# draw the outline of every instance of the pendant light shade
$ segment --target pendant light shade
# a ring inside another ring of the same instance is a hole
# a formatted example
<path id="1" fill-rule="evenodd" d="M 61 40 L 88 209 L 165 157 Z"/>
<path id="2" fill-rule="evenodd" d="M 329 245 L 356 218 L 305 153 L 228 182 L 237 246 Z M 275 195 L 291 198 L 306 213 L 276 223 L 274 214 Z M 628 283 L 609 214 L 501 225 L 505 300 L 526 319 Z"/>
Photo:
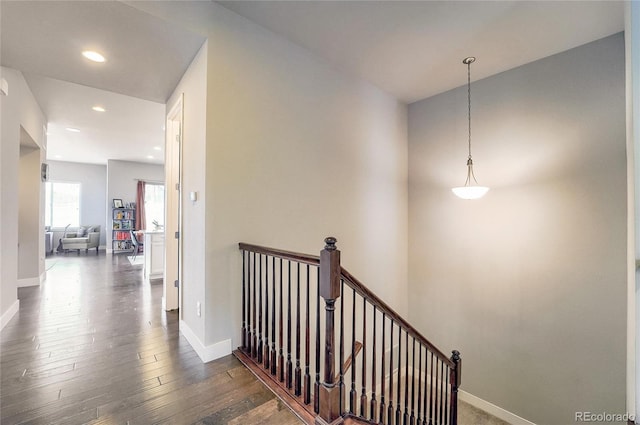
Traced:
<path id="1" fill-rule="evenodd" d="M 478 199 L 484 196 L 489 191 L 489 187 L 479 185 L 475 177 L 473 169 L 473 162 L 471 152 L 471 102 L 470 79 L 470 65 L 475 61 L 475 57 L 468 57 L 463 60 L 463 63 L 467 65 L 468 71 L 468 147 L 467 170 L 467 176 L 464 186 L 452 188 L 453 193 L 460 198 L 469 200 Z"/>

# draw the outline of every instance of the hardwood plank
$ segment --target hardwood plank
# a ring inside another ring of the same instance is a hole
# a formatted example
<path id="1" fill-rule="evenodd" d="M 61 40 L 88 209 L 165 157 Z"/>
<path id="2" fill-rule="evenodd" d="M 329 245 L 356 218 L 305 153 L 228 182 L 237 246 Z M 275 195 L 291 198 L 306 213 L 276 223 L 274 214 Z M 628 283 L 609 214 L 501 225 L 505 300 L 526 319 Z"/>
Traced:
<path id="1" fill-rule="evenodd" d="M 265 423 L 261 414 L 247 415 L 256 408 L 268 409 L 264 405 L 276 397 L 232 355 L 204 365 L 179 331 L 177 312 L 164 312 L 161 307 L 162 285 L 143 282 L 141 266 L 131 266 L 126 256 L 100 254 L 96 256 L 55 256 L 48 260 L 48 278 L 42 287 L 19 288 L 20 310 L 0 334 L 0 424 L 158 424 L 225 423 L 243 416 L 242 424 Z M 300 423 L 289 410 L 269 410 L 269 417 L 279 424 Z"/>

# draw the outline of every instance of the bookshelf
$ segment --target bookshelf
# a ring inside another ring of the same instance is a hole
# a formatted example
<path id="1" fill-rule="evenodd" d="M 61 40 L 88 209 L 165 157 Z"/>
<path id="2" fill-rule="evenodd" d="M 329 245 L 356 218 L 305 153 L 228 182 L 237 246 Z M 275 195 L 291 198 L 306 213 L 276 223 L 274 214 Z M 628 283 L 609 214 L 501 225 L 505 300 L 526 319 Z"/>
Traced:
<path id="1" fill-rule="evenodd" d="M 130 230 L 135 230 L 135 208 L 112 208 L 112 248 L 113 252 L 131 251 L 133 247 L 131 240 Z"/>

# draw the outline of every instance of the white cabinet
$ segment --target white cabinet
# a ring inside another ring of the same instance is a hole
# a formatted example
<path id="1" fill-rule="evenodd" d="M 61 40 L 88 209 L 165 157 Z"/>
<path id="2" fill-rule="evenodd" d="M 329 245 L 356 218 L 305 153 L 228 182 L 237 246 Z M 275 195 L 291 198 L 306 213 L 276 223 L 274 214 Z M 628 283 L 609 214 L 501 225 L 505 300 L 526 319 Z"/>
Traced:
<path id="1" fill-rule="evenodd" d="M 147 280 L 163 278 L 164 270 L 164 241 L 165 239 L 164 232 L 146 231 L 145 236 L 144 245 L 145 259 L 144 276 Z"/>

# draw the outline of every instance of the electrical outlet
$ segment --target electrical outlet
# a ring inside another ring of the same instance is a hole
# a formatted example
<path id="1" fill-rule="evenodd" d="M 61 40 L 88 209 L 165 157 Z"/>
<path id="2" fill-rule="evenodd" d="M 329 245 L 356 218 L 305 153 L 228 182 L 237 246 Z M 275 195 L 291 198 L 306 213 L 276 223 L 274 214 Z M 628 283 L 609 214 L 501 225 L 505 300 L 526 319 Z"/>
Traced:
<path id="1" fill-rule="evenodd" d="M 201 317 L 201 303 L 198 301 L 196 305 L 196 312 L 198 317 Z"/>

